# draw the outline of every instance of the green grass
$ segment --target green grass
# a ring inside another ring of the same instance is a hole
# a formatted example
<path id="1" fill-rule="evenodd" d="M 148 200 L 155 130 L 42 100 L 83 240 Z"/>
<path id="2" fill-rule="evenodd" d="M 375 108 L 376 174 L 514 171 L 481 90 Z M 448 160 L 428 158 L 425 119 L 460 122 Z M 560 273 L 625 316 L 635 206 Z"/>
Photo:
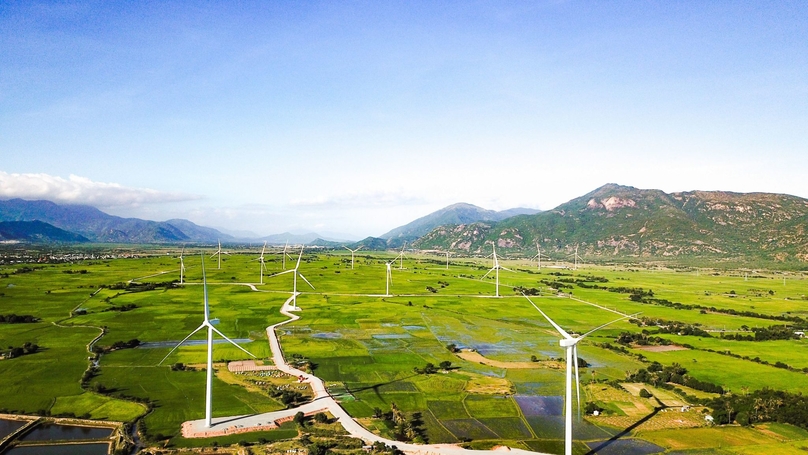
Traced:
<path id="1" fill-rule="evenodd" d="M 521 393 L 562 394 L 564 370 L 537 369 L 505 370 L 465 361 L 446 350 L 449 343 L 476 348 L 490 359 L 517 362 L 563 356 L 556 332 L 523 297 L 514 295 L 508 286 L 542 287 L 545 294 L 532 300 L 568 331 L 582 333 L 617 317 L 601 308 L 549 294 L 541 279 L 559 279 L 548 273 L 501 273 L 501 299 L 493 299 L 494 280 L 479 280 L 490 265 L 483 260 L 456 260 L 449 271 L 415 257 L 406 259 L 404 270 L 393 269 L 393 297 L 384 297 L 386 252 L 357 255 L 356 269 L 351 271 L 345 254 L 306 253 L 300 270 L 317 287 L 315 291 L 300 282 L 302 319 L 279 330 L 285 354 L 302 354 L 316 364 L 316 373 L 325 380 L 344 384 L 357 398 L 342 405 L 357 418 L 371 416 L 374 406 L 388 411 L 393 401 L 405 412 L 422 412 L 431 442 L 456 442 L 459 437 L 490 441 L 523 440 L 528 446 L 550 450 L 558 445 L 556 430 L 534 422 L 535 436 L 512 399 L 493 394 L 467 392 L 472 375 L 501 378 Z M 173 257 L 157 256 L 48 266 L 33 272 L 0 278 L 0 303 L 3 313 L 32 314 L 43 320 L 37 324 L 0 325 L 0 346 L 20 345 L 27 340 L 42 345 L 42 352 L 0 362 L 0 408 L 28 412 L 76 413 L 114 420 L 130 420 L 143 412 L 141 406 L 116 396 L 150 400 L 157 406 L 144 420 L 151 434 L 177 435 L 181 422 L 203 417 L 204 372 L 174 372 L 167 367 L 173 363 L 204 364 L 207 355 L 204 346 L 183 346 L 157 367 L 170 348 L 121 350 L 101 357 L 101 374 L 92 381 L 113 389 L 113 397 L 91 394 L 80 388 L 80 379 L 88 364 L 86 346 L 106 326 L 107 332 L 98 345 L 137 338 L 143 341 L 178 341 L 201 324 L 202 298 L 200 257 L 187 256 L 187 286 L 136 293 L 105 289 L 90 297 L 99 287 L 165 272 L 139 281 L 158 283 L 179 278 L 177 262 Z M 808 293 L 808 281 L 793 279 L 783 284 L 771 275 L 746 281 L 738 273 L 700 274 L 661 270 L 632 270 L 622 267 L 604 267 L 562 272 L 570 279 L 592 274 L 609 279 L 600 285 L 651 288 L 657 297 L 683 303 L 777 315 L 808 315 L 802 295 Z M 641 354 L 665 364 L 679 362 L 696 378 L 736 390 L 770 387 L 797 392 L 808 389 L 806 375 L 702 350 L 728 351 L 771 361 L 782 361 L 797 368 L 808 367 L 808 355 L 803 354 L 804 340 L 757 343 L 664 335 L 677 343 L 687 343 L 702 349 Z M 207 259 L 211 316 L 222 320 L 217 328 L 231 338 L 252 338 L 243 346 L 262 359 L 270 356 L 265 327 L 285 319 L 277 311 L 291 293 L 291 275 L 259 279 L 254 255 L 235 254 L 224 259 L 220 271 Z M 781 324 L 772 320 L 633 303 L 626 294 L 574 287 L 573 296 L 598 305 L 644 316 L 699 324 L 708 331 Z M 623 320 L 582 341 L 578 354 L 594 366 L 581 370 L 582 379 L 624 379 L 625 373 L 646 366 L 635 358 L 593 346 L 599 342 L 612 342 L 621 331 L 640 331 L 637 326 Z M 217 380 L 214 384 L 214 415 L 219 416 L 264 412 L 281 408 L 275 400 Z M 777 438 L 727 429 L 709 429 L 704 436 L 718 440 L 724 437 L 754 446 L 777 443 Z M 446 374 L 415 375 L 414 368 L 449 360 L 458 369 Z M 246 354 L 224 343 L 214 346 L 215 361 L 246 359 Z M 772 432 L 797 445 L 800 435 L 775 427 Z M 266 261 L 271 273 L 282 271 L 279 256 Z M 103 311 L 111 307 L 132 304 L 138 307 L 128 312 Z M 84 308 L 88 314 L 69 317 L 74 308 Z M 175 444 L 205 445 L 205 441 L 184 442 L 175 438 Z M 237 283 L 256 283 L 259 293 Z M 65 274 L 63 270 L 87 270 L 86 274 Z M 0 273 L 13 273 L 14 267 L 2 266 Z M 238 436 L 249 441 L 265 435 Z M 427 285 L 439 289 L 434 295 L 426 290 Z M 674 432 L 657 437 L 684 437 Z M 525 265 L 505 262 L 515 270 Z"/>

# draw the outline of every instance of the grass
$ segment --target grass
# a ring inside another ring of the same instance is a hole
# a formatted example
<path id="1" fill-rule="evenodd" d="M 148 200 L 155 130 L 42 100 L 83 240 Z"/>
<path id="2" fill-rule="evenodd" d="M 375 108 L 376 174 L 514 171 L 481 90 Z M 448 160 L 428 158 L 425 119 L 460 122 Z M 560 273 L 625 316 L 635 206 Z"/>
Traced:
<path id="1" fill-rule="evenodd" d="M 781 324 L 769 319 L 670 308 L 629 301 L 627 294 L 573 287 L 574 296 L 594 305 L 556 296 L 539 280 L 578 279 L 594 274 L 609 280 L 598 285 L 651 288 L 658 299 L 772 315 L 808 315 L 802 296 L 808 293 L 808 282 L 796 279 L 779 282 L 774 274 L 747 280 L 736 273 L 701 273 L 604 267 L 559 273 L 501 273 L 501 299 L 493 299 L 493 280 L 478 280 L 487 270 L 487 263 L 472 259 L 454 260 L 449 271 L 416 257 L 405 259 L 405 270 L 393 269 L 393 297 L 384 297 L 386 253 L 359 254 L 353 271 L 344 254 L 306 253 L 300 270 L 318 288 L 299 287 L 303 319 L 282 327 L 280 335 L 285 355 L 300 354 L 314 362 L 316 375 L 351 391 L 356 400 L 342 402 L 348 412 L 363 419 L 372 415 L 374 406 L 389 411 L 392 401 L 406 413 L 421 412 L 431 442 L 454 442 L 467 437 L 486 444 L 506 440 L 525 441 L 523 446 L 551 450 L 558 445 L 558 422 L 524 417 L 510 395 L 515 393 L 556 396 L 563 392 L 563 368 L 509 369 L 511 363 L 525 364 L 534 355 L 541 360 L 563 356 L 556 332 L 523 297 L 515 296 L 507 286 L 541 287 L 543 295 L 532 300 L 566 330 L 582 333 L 617 317 L 600 307 L 656 318 L 699 324 L 706 330 L 731 330 Z M 170 348 L 126 349 L 103 355 L 99 374 L 93 381 L 113 390 L 111 397 L 87 393 L 79 382 L 88 365 L 86 345 L 106 327 L 100 346 L 135 338 L 146 342 L 178 341 L 201 324 L 202 303 L 200 258 L 186 257 L 186 286 L 141 292 L 105 289 L 91 296 L 100 287 L 140 277 L 142 282 L 161 283 L 179 278 L 177 260 L 162 255 L 141 258 L 49 265 L 30 273 L 14 274 L 15 266 L 0 266 L 0 303 L 3 313 L 33 314 L 42 320 L 34 324 L 0 325 L 0 347 L 36 342 L 44 349 L 36 354 L 0 361 L 0 408 L 25 412 L 70 412 L 114 420 L 133 420 L 144 413 L 143 407 L 124 397 L 151 401 L 156 408 L 143 419 L 151 434 L 164 434 L 183 447 L 207 441 L 185 442 L 176 436 L 181 422 L 202 417 L 204 371 L 178 372 L 167 367 L 174 363 L 203 364 L 207 355 L 204 346 L 183 346 L 158 366 Z M 694 377 L 736 390 L 769 387 L 798 392 L 808 387 L 806 375 L 706 351 L 710 349 L 787 363 L 796 368 L 808 367 L 808 355 L 802 354 L 803 340 L 758 343 L 666 335 L 672 341 L 699 349 L 667 352 L 633 351 L 664 364 L 681 363 Z M 259 280 L 254 255 L 236 254 L 223 258 L 221 271 L 207 261 L 211 316 L 221 320 L 217 328 L 231 338 L 251 338 L 243 346 L 262 359 L 270 356 L 264 328 L 285 318 L 277 313 L 292 287 L 290 274 Z M 674 424 L 674 416 L 659 416 L 643 427 L 642 437 L 670 448 L 707 449 L 726 438 L 733 447 L 770 447 L 771 443 L 795 448 L 804 439 L 798 432 L 778 427 L 750 432 L 728 428 L 702 428 L 664 432 Z M 582 341 L 578 354 L 593 366 L 581 370 L 581 379 L 624 379 L 625 373 L 646 366 L 635 357 L 596 347 L 594 343 L 611 342 L 623 331 L 640 332 L 637 326 L 622 320 Z M 223 375 L 214 382 L 214 415 L 219 416 L 269 411 L 281 406 L 264 392 Z M 587 389 L 586 396 L 609 409 L 624 428 L 644 415 L 637 397 Z M 463 359 L 445 349 L 449 343 L 474 348 L 494 365 Z M 215 361 L 246 359 L 246 354 L 224 343 L 214 346 Z M 413 369 L 452 361 L 452 372 L 418 376 Z M 608 433 L 593 426 L 582 429 L 579 438 L 595 440 Z M 282 271 L 278 256 L 266 260 L 271 273 Z M 112 306 L 136 305 L 130 312 L 108 311 Z M 704 435 L 705 447 L 684 442 Z M 69 316 L 75 308 L 84 308 L 86 315 Z M 253 441 L 265 434 L 238 436 Z M 258 293 L 240 283 L 256 283 Z M 504 264 L 513 269 L 525 268 L 516 262 Z M 680 399 L 673 394 L 662 401 Z"/>

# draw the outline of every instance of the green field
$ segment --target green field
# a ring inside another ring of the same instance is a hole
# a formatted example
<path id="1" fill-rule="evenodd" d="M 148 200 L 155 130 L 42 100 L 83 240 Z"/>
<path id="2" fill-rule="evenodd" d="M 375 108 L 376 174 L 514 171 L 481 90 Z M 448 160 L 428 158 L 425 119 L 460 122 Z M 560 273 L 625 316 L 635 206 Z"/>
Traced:
<path id="1" fill-rule="evenodd" d="M 448 271 L 438 257 L 407 256 L 403 269 L 393 268 L 392 296 L 385 296 L 385 262 L 392 256 L 378 252 L 357 255 L 355 270 L 350 270 L 350 252 L 305 253 L 301 271 L 316 289 L 298 281 L 302 319 L 283 327 L 279 333 L 286 357 L 299 353 L 315 364 L 315 373 L 344 393 L 346 410 L 360 418 L 370 417 L 375 407 L 388 411 L 393 402 L 405 413 L 420 412 L 429 442 L 518 441 L 520 447 L 555 447 L 562 435 L 554 425 L 544 426 L 526 414 L 512 394 L 555 397 L 562 393 L 564 370 L 550 368 L 506 369 L 465 361 L 446 349 L 447 344 L 474 349 L 495 362 L 525 362 L 563 357 L 556 333 L 525 299 L 512 291 L 514 285 L 542 291 L 531 299 L 566 330 L 581 333 L 617 318 L 614 311 L 697 325 L 714 337 L 659 335 L 694 349 L 656 352 L 629 347 L 627 354 L 595 346 L 605 342 L 614 344 L 620 332 L 656 331 L 624 320 L 594 334 L 580 345 L 579 354 L 591 367 L 581 369 L 581 380 L 624 380 L 626 373 L 648 366 L 637 357 L 684 366 L 693 377 L 739 392 L 769 387 L 795 392 L 808 390 L 808 376 L 800 370 L 808 366 L 804 340 L 751 342 L 720 339 L 720 332 L 784 324 L 771 316 L 808 316 L 808 282 L 793 274 L 784 285 L 780 274 L 755 273 L 751 279 L 738 272 L 599 267 L 537 270 L 523 261 L 503 262 L 513 271 L 500 273 L 500 298 L 494 298 L 494 279 L 480 280 L 490 265 L 483 259 L 454 259 Z M 0 346 L 7 348 L 31 342 L 41 347 L 38 352 L 0 361 L 0 409 L 23 413 L 71 414 L 98 419 L 131 421 L 142 417 L 150 436 L 165 435 L 181 446 L 193 445 L 177 436 L 182 422 L 203 417 L 204 371 L 171 371 L 174 362 L 201 366 L 206 358 L 204 345 L 182 347 L 158 366 L 171 347 L 123 349 L 101 355 L 98 374 L 83 387 L 80 379 L 89 366 L 87 345 L 104 330 L 99 347 L 136 338 L 142 342 L 178 342 L 202 323 L 201 257 L 186 254 L 186 285 L 165 287 L 158 284 L 179 279 L 178 261 L 169 256 L 84 261 L 72 264 L 17 264 L 0 266 L 0 314 L 34 315 L 40 322 L 0 325 Z M 211 316 L 221 321 L 217 328 L 231 338 L 252 339 L 243 346 L 262 359 L 270 358 L 265 327 L 286 319 L 277 311 L 290 294 L 293 276 L 267 277 L 282 270 L 279 255 L 265 261 L 270 271 L 260 285 L 255 252 L 224 257 L 221 271 L 210 258 L 206 263 Z M 214 416 L 263 413 L 283 407 L 278 401 L 217 379 L 214 383 Z M 702 443 L 687 448 L 717 448 L 724 436 L 734 448 L 779 443 L 774 436 L 749 437 L 721 428 L 687 430 L 706 432 Z M 628 294 L 581 287 L 569 281 L 590 279 L 585 283 L 601 286 L 652 289 L 655 298 L 716 309 L 681 309 L 630 300 Z M 671 429 L 670 433 L 644 432 L 638 436 L 671 450 L 684 440 Z M 246 359 L 246 354 L 224 343 L 214 347 L 215 362 Z M 431 375 L 416 374 L 413 369 L 451 361 L 453 370 Z M 138 283 L 157 283 L 155 290 L 114 288 L 133 279 Z M 581 435 L 593 442 L 615 430 L 604 428 Z M 557 293 L 544 282 L 565 280 L 570 287 Z M 781 360 L 795 369 L 791 371 L 750 360 L 757 357 L 773 364 Z M 752 312 L 744 316 L 721 313 L 725 309 Z M 88 389 L 104 387 L 103 395 Z M 788 439 L 792 446 L 805 438 Z M 256 284 L 258 293 L 243 284 Z"/>

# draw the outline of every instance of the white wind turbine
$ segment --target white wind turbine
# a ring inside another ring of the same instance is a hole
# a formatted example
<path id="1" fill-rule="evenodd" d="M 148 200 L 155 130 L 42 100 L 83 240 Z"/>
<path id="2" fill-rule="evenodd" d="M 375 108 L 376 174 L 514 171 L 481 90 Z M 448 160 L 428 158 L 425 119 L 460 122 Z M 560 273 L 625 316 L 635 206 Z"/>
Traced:
<path id="1" fill-rule="evenodd" d="M 265 240 L 260 257 L 252 260 L 255 261 L 259 261 L 260 265 L 260 284 L 263 284 L 263 272 L 268 269 L 265 267 L 264 255 L 267 243 Z"/>
<path id="2" fill-rule="evenodd" d="M 256 356 L 246 350 L 230 339 L 213 326 L 218 323 L 218 319 L 210 320 L 204 264 L 204 257 L 202 262 L 203 284 L 204 306 L 204 319 L 201 325 L 182 340 L 157 364 L 162 364 L 175 350 L 197 332 L 207 327 L 207 366 L 206 389 L 206 408 L 205 427 L 210 428 L 212 424 L 212 385 L 213 367 L 212 363 L 213 355 L 213 333 L 216 333 L 242 351 L 255 358 Z"/>
<path id="3" fill-rule="evenodd" d="M 390 261 L 385 263 L 386 265 L 386 296 L 390 296 L 390 286 L 392 282 L 392 271 L 391 267 L 395 262 L 397 260 L 403 255 L 403 249 L 402 252 L 395 258 Z"/>
<path id="4" fill-rule="evenodd" d="M 507 270 L 512 272 L 514 271 L 500 265 L 497 257 L 494 244 L 492 244 L 493 251 L 491 256 L 493 257 L 493 267 L 480 279 L 486 279 L 484 278 L 493 271 L 495 271 L 496 281 L 496 297 L 499 297 L 499 269 Z"/>
<path id="5" fill-rule="evenodd" d="M 222 242 L 218 241 L 218 247 L 217 251 L 213 254 L 211 256 L 212 259 L 214 256 L 218 256 L 218 265 L 217 269 L 221 269 L 221 254 L 225 254 L 229 255 L 231 253 L 222 251 L 221 247 L 221 243 Z"/>
<path id="6" fill-rule="evenodd" d="M 533 256 L 530 260 L 537 259 L 538 270 L 541 270 L 541 265 L 542 255 L 539 243 L 537 241 L 536 246 L 537 250 L 537 254 Z M 547 257 L 546 254 L 545 257 Z"/>
<path id="7" fill-rule="evenodd" d="M 581 258 L 578 254 L 578 250 L 579 246 L 580 245 L 576 244 L 573 256 L 574 256 L 574 266 L 573 270 L 577 270 L 578 265 L 578 261 L 582 259 Z"/>
<path id="8" fill-rule="evenodd" d="M 450 269 L 449 268 L 449 259 L 451 252 L 447 250 L 445 253 L 446 257 L 446 270 Z"/>
<path id="9" fill-rule="evenodd" d="M 297 277 L 299 276 L 313 289 L 315 289 L 313 285 L 298 271 L 302 257 L 303 252 L 303 248 L 301 245 L 301 250 L 294 269 L 287 270 L 270 276 L 270 278 L 288 273 L 293 273 L 294 278 L 293 285 L 293 297 L 292 301 L 293 305 L 293 309 L 296 309 L 297 285 Z"/>
<path id="10" fill-rule="evenodd" d="M 523 294 L 523 295 L 559 333 L 562 337 L 559 343 L 566 350 L 566 366 L 565 415 L 565 455 L 572 455 L 572 376 L 574 371 L 576 386 L 577 403 L 580 413 L 580 389 L 578 363 L 577 348 L 578 342 L 594 332 L 616 322 L 632 317 L 637 315 L 626 315 L 620 318 L 597 327 L 578 337 L 574 337 L 565 331 L 545 314 L 528 296 Z"/>
<path id="11" fill-rule="evenodd" d="M 353 271 L 354 267 L 354 253 L 358 251 L 363 248 L 363 245 L 360 245 L 357 249 L 353 250 L 352 250 L 346 246 L 344 248 L 351 252 L 351 268 Z"/>
<path id="12" fill-rule="evenodd" d="M 180 262 L 180 284 L 183 284 L 183 281 L 185 269 L 183 257 L 184 253 L 184 245 L 179 256 Z"/>
<path id="13" fill-rule="evenodd" d="M 284 248 L 282 252 L 282 270 L 286 271 L 285 260 L 286 262 L 286 258 L 288 255 L 290 259 L 294 259 L 287 253 L 288 245 L 288 239 L 285 244 Z"/>
<path id="14" fill-rule="evenodd" d="M 405 242 L 400 253 L 398 257 L 400 259 L 400 263 L 399 270 L 403 270 L 403 263 L 404 253 L 406 246 L 406 242 Z"/>

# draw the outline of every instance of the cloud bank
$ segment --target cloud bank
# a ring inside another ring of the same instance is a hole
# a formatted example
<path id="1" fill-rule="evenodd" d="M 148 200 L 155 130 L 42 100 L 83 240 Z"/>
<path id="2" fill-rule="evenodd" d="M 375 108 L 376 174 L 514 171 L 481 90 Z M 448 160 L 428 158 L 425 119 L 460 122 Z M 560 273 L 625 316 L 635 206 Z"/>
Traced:
<path id="1" fill-rule="evenodd" d="M 19 198 L 24 199 L 42 199 L 64 204 L 85 204 L 97 207 L 135 207 L 148 204 L 158 204 L 202 199 L 202 196 L 180 193 L 166 192 L 143 188 L 129 188 L 116 183 L 95 182 L 87 178 L 71 174 L 67 179 L 46 174 L 19 174 L 0 171 L 0 198 L 5 199 Z"/>

